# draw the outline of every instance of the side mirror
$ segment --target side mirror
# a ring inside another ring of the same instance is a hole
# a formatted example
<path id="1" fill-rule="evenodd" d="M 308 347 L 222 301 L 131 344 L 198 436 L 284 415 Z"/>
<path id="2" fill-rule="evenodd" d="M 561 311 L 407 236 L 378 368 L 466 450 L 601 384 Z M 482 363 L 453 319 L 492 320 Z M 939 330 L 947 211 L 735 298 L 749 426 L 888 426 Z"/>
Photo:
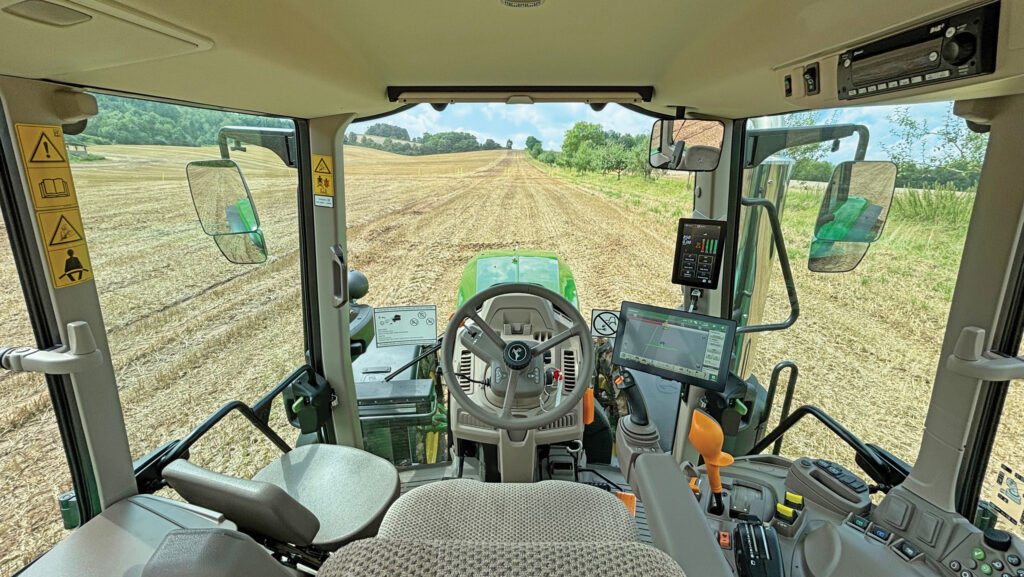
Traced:
<path id="1" fill-rule="evenodd" d="M 649 163 L 653 168 L 680 171 L 706 172 L 715 170 L 719 163 L 724 135 L 724 124 L 719 121 L 685 119 L 657 120 L 652 129 L 649 157 Z"/>
<path id="2" fill-rule="evenodd" d="M 886 221 L 894 193 L 897 170 L 895 163 L 885 161 L 847 161 L 837 166 L 829 182 L 820 206 L 810 251 L 808 267 L 813 272 L 847 272 L 855 268 L 864 257 L 871 244 L 880 237 Z"/>
<path id="3" fill-rule="evenodd" d="M 191 161 L 186 168 L 190 191 L 203 232 L 212 237 L 224 256 L 231 262 L 238 264 L 256 264 L 264 262 L 267 257 L 266 243 L 251 194 L 239 167 L 232 159 Z"/>

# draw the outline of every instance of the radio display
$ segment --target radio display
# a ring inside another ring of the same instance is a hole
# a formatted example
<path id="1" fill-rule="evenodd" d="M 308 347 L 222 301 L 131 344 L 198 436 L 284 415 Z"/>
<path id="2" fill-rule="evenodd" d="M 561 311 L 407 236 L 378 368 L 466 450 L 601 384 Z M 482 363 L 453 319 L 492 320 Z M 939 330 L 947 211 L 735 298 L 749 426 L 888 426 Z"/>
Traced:
<path id="1" fill-rule="evenodd" d="M 855 86 L 868 85 L 933 69 L 940 66 L 940 51 L 942 41 L 940 37 L 922 43 L 895 49 L 870 57 L 853 61 L 851 69 L 852 80 Z"/>

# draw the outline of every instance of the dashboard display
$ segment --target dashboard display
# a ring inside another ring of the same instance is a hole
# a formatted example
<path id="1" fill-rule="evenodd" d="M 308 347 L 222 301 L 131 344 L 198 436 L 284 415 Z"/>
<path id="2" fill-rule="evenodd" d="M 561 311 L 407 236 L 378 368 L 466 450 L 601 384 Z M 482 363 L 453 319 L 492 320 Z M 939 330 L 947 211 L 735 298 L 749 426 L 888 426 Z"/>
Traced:
<path id="1" fill-rule="evenodd" d="M 622 302 L 613 354 L 613 364 L 716 391 L 725 390 L 737 323 L 731 320 L 628 302 Z"/>
<path id="2" fill-rule="evenodd" d="M 717 289 L 722 257 L 724 253 L 724 246 L 726 223 L 722 221 L 683 218 L 679 223 L 672 283 L 698 288 Z"/>

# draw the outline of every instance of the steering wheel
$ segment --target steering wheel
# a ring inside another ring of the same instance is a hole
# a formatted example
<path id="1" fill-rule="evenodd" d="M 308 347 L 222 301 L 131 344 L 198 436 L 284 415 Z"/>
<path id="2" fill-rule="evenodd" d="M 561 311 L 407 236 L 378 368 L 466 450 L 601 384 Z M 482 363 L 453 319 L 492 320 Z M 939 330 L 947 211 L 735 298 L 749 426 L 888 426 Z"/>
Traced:
<path id="1" fill-rule="evenodd" d="M 478 293 L 464 302 L 450 319 L 442 339 L 441 365 L 445 376 L 451 378 L 448 384 L 448 391 L 458 402 L 461 408 L 484 423 L 500 429 L 520 431 L 539 428 L 552 423 L 566 414 L 581 402 L 589 386 L 585 383 L 577 383 L 570 395 L 562 399 L 560 389 L 553 408 L 539 415 L 523 418 L 513 417 L 512 412 L 517 391 L 531 391 L 537 389 L 539 399 L 544 391 L 544 353 L 570 338 L 579 338 L 582 351 L 579 375 L 589 375 L 594 362 L 594 352 L 589 328 L 583 316 L 568 300 L 555 292 L 537 285 L 521 283 L 507 283 L 493 286 Z M 505 294 L 527 294 L 542 298 L 572 323 L 570 327 L 539 343 L 520 340 L 506 341 L 481 318 L 478 311 L 486 301 Z M 456 339 L 469 351 L 487 363 L 490 370 L 493 391 L 498 392 L 504 387 L 504 399 L 500 414 L 488 409 L 475 401 L 459 386 L 458 375 L 453 363 Z M 461 327 L 466 320 L 473 322 L 460 333 Z"/>

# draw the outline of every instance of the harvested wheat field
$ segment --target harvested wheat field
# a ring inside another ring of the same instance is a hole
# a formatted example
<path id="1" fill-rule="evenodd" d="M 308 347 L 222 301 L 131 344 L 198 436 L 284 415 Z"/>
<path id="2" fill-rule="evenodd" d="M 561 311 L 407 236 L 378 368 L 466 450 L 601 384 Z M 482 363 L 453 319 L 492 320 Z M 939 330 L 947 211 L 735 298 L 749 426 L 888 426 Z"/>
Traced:
<path id="1" fill-rule="evenodd" d="M 268 151 L 255 147 L 235 155 L 246 174 L 265 230 L 271 258 L 261 266 L 228 264 L 198 226 L 185 179 L 184 165 L 191 160 L 217 157 L 216 149 L 151 146 L 90 146 L 107 160 L 72 165 L 134 459 L 182 435 L 230 399 L 252 403 L 303 361 L 294 173 Z M 371 290 L 364 301 L 376 305 L 436 303 L 440 319 L 452 313 L 464 263 L 482 249 L 514 248 L 555 250 L 574 273 L 585 316 L 593 308 L 617 308 L 623 299 L 677 306 L 681 290 L 669 281 L 677 217 L 693 209 L 690 194 L 647 194 L 642 187 L 624 192 L 616 179 L 578 179 L 537 164 L 521 151 L 495 151 L 407 158 L 364 148 L 348 148 L 345 159 L 349 252 L 352 266 L 368 276 Z M 915 458 L 959 257 L 955 241 L 920 227 L 893 222 L 880 242 L 859 270 L 845 275 L 812 275 L 803 264 L 810 233 L 800 215 L 815 209 L 792 201 L 785 233 L 794 261 L 803 314 L 793 330 L 761 338 L 756 373 L 765 382 L 774 363 L 789 358 L 802 367 L 796 402 L 818 404 L 863 438 L 910 460 Z M 69 487 L 62 448 L 42 380 L 0 373 L 0 484 L 0 574 L 10 574 L 63 537 L 55 496 Z M 240 418 L 229 418 L 192 450 L 195 462 L 223 472 L 250 476 L 271 459 L 276 451 Z M 32 342 L 8 249 L 0 250 L 2 344 Z M 805 424 L 786 440 L 785 454 L 823 456 L 852 466 L 852 454 L 822 428 Z M 895 266 L 909 246 L 939 254 L 942 258 Z M 777 318 L 785 316 L 783 290 L 776 276 L 767 310 Z M 273 424 L 291 439 L 281 411 L 275 412 Z"/>

